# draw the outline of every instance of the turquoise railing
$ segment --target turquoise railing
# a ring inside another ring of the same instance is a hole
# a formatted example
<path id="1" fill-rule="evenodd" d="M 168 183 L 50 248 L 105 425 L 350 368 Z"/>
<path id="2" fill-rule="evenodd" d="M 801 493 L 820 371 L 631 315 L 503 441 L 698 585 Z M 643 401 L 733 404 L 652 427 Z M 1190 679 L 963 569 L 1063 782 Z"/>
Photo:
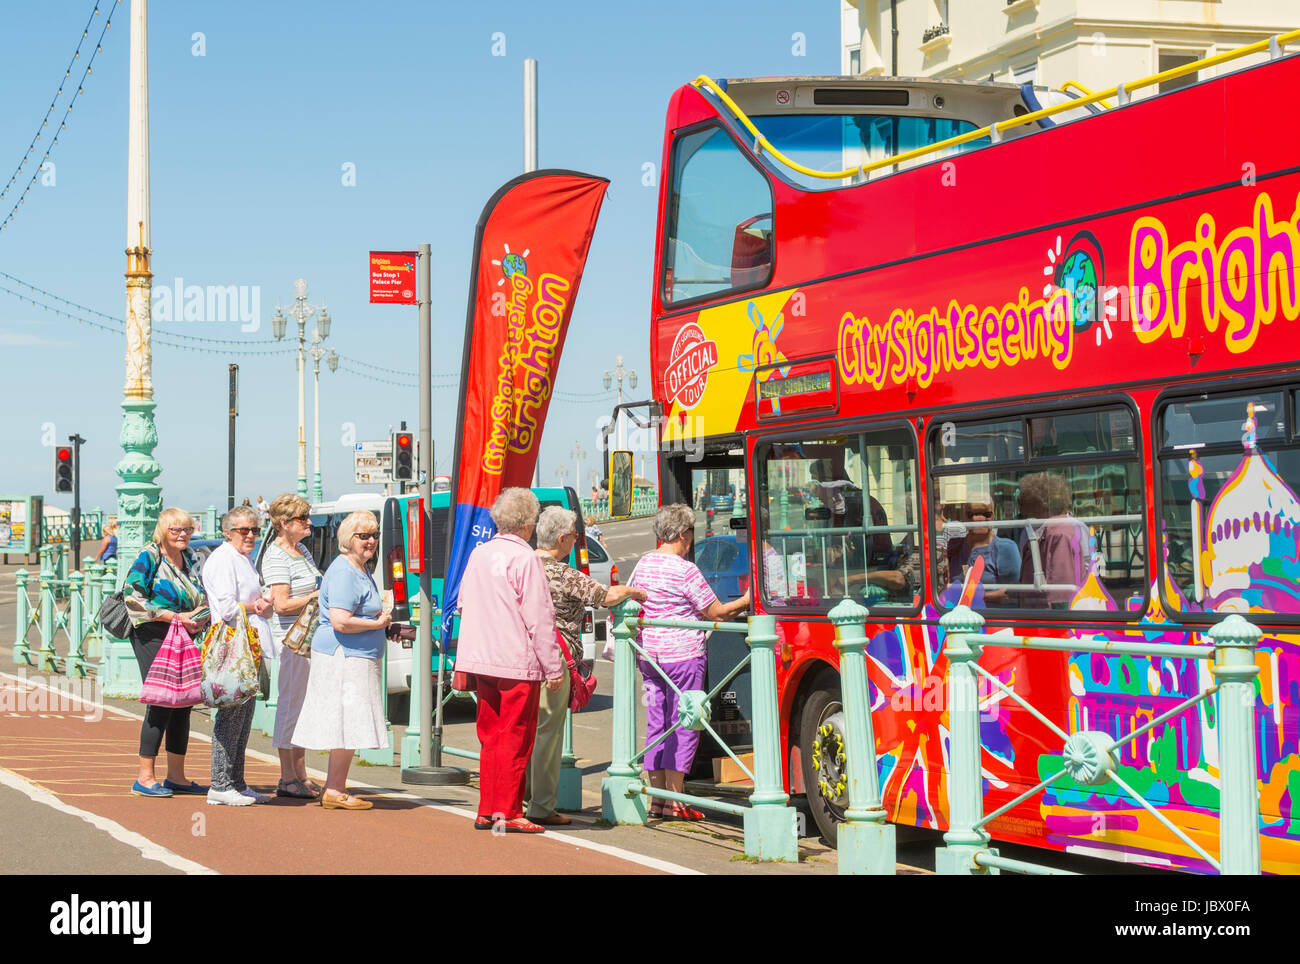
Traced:
<path id="1" fill-rule="evenodd" d="M 1262 631 L 1235 613 L 1210 628 L 1208 646 L 983 634 L 984 617 L 963 605 L 941 617 L 949 666 L 947 692 L 950 733 L 947 788 L 949 829 L 936 853 L 936 872 L 949 875 L 1016 873 L 1042 875 L 1071 873 L 1039 864 L 1002 857 L 990 844 L 988 825 L 1066 776 L 1082 787 L 1113 784 L 1133 799 L 1193 852 L 1222 874 L 1259 874 L 1261 866 L 1258 795 L 1253 724 L 1255 653 Z M 978 665 L 983 646 L 1037 650 L 1211 660 L 1216 683 L 1120 737 L 1097 731 L 1066 732 L 991 672 Z M 1214 857 L 1122 778 L 1117 751 L 1127 742 L 1213 698 L 1219 745 L 1220 777 L 1219 856 Z M 846 600 L 830 612 L 840 650 L 849 802 L 845 823 L 839 830 L 839 871 L 843 874 L 885 874 L 894 873 L 894 838 L 881 805 L 864 659 L 866 609 Z M 1063 743 L 1063 767 L 991 813 L 984 813 L 978 686 L 981 677 L 1056 734 Z"/>
<path id="2" fill-rule="evenodd" d="M 16 633 L 13 651 L 14 663 L 38 668 L 42 672 L 59 672 L 84 679 L 94 660 L 103 659 L 104 633 L 98 621 L 98 613 L 104 594 L 114 592 L 116 566 L 114 559 L 105 564 L 91 563 L 82 571 L 60 576 L 60 566 L 66 571 L 67 545 L 45 545 L 39 549 L 40 568 L 36 581 L 37 596 L 34 604 L 29 595 L 32 574 L 21 568 L 15 573 L 16 597 Z M 62 633 L 68 650 L 61 654 L 56 648 L 56 636 Z M 34 646 L 29 635 L 37 631 L 38 639 Z M 60 606 L 59 599 L 67 599 L 66 605 Z"/>
<path id="3" fill-rule="evenodd" d="M 1257 666 L 1253 655 L 1263 632 L 1238 614 L 1230 614 L 1209 629 L 1210 646 L 990 635 L 983 634 L 984 617 L 962 605 L 940 618 L 946 632 L 945 651 L 949 659 L 948 695 L 951 727 L 949 795 L 949 830 L 936 854 L 936 870 L 942 874 L 969 875 L 1005 871 L 1032 874 L 1061 873 L 1040 865 L 1003 858 L 989 844 L 986 825 L 1066 776 L 1079 785 L 1098 786 L 1113 782 L 1198 856 L 1222 874 L 1255 875 L 1261 874 L 1260 817 L 1253 718 Z M 1120 737 L 1097 731 L 1064 732 L 1021 696 L 977 663 L 983 646 L 1211 660 L 1215 684 Z M 1214 857 L 1122 778 L 1116 752 L 1127 742 L 1212 699 L 1217 723 L 1220 769 L 1219 857 Z M 1063 768 L 991 813 L 983 814 L 978 697 L 979 676 L 1036 717 L 1063 741 Z"/>
<path id="4" fill-rule="evenodd" d="M 71 516 L 60 516 L 58 517 L 47 517 L 42 520 L 42 540 L 46 543 L 65 543 L 70 540 L 71 530 Z M 84 542 L 102 539 L 104 523 L 113 516 L 106 516 L 102 509 L 96 509 L 82 512 L 80 522 L 81 538 Z"/>
<path id="5" fill-rule="evenodd" d="M 610 765 L 602 782 L 602 813 L 611 823 L 644 825 L 647 821 L 646 797 L 679 802 L 743 817 L 745 855 L 762 860 L 798 861 L 798 816 L 784 791 L 780 763 L 780 737 L 776 692 L 775 617 L 755 614 L 745 623 L 640 618 L 640 605 L 628 600 L 615 608 L 614 714 Z M 678 728 L 707 730 L 754 784 L 747 806 L 649 786 L 642 780 L 641 761 L 646 753 Z M 745 634 L 750 651 L 710 692 L 679 690 L 657 664 L 633 639 L 639 627 L 681 628 Z M 753 771 L 746 767 L 709 724 L 711 700 L 747 665 L 751 670 L 753 714 Z M 657 670 L 680 697 L 678 721 L 655 743 L 634 751 L 637 694 L 635 658 L 637 654 Z"/>
<path id="6" fill-rule="evenodd" d="M 631 518 L 651 516 L 656 513 L 659 507 L 658 495 L 655 491 L 641 490 L 634 495 L 631 515 L 623 518 Z M 579 502 L 584 519 L 594 522 L 602 522 L 611 521 L 613 517 L 609 513 L 609 504 L 607 500 L 594 500 L 584 497 L 580 497 Z"/>

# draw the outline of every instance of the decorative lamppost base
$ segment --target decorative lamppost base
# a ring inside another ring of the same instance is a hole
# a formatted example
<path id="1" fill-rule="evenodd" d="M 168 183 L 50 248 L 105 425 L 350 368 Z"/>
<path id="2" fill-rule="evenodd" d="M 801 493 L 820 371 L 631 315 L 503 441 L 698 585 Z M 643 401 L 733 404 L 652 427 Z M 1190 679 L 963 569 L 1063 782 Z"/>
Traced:
<path id="1" fill-rule="evenodd" d="M 462 768 L 443 766 L 414 766 L 403 769 L 401 773 L 402 782 L 406 784 L 429 786 L 461 786 L 469 784 L 470 773 Z"/>

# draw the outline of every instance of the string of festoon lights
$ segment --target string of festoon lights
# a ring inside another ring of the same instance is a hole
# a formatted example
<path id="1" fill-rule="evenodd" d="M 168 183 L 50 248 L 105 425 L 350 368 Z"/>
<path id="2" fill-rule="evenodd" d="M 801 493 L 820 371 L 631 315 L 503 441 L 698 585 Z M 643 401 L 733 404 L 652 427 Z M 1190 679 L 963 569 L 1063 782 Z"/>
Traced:
<path id="1" fill-rule="evenodd" d="M 20 179 L 30 161 L 36 156 L 41 161 L 26 182 L 0 226 L 0 233 L 10 224 L 40 175 L 45 161 L 49 160 L 53 149 L 59 142 L 59 134 L 66 129 L 68 117 L 79 95 L 84 92 L 85 79 L 92 74 L 95 57 L 102 51 L 102 41 L 111 24 L 112 17 L 120 0 L 107 3 L 109 10 L 80 80 L 67 102 L 66 109 L 48 146 L 42 153 L 38 146 L 71 76 L 73 67 L 80 58 L 83 45 L 89 38 L 89 32 L 95 18 L 100 15 L 101 2 L 97 0 L 57 89 L 28 147 L 13 174 L 0 192 L 0 203 L 23 183 Z"/>

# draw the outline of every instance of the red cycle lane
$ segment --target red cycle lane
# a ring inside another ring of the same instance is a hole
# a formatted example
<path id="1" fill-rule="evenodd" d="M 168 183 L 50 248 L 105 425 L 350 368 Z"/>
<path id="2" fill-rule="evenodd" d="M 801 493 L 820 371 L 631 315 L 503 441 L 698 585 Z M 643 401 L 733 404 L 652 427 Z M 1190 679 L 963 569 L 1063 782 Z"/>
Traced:
<path id="1" fill-rule="evenodd" d="M 70 711 L 41 713 L 23 709 L 0 713 L 0 768 L 48 792 L 67 805 L 107 819 L 186 860 L 223 874 L 643 874 L 660 872 L 632 860 L 566 841 L 562 832 L 533 836 L 475 831 L 470 820 L 417 799 L 359 791 L 375 805 L 369 812 L 327 811 L 310 801 L 274 798 L 271 803 L 246 807 L 208 806 L 203 796 L 177 795 L 167 799 L 139 798 L 128 793 L 136 767 L 140 720 L 113 710 L 85 704 L 72 702 Z M 264 792 L 272 791 L 280 774 L 278 764 L 250 756 L 245 767 L 248 784 Z M 189 777 L 207 782 L 211 742 L 194 732 L 187 760 Z M 0 674 L 0 706 L 23 707 L 32 685 Z"/>

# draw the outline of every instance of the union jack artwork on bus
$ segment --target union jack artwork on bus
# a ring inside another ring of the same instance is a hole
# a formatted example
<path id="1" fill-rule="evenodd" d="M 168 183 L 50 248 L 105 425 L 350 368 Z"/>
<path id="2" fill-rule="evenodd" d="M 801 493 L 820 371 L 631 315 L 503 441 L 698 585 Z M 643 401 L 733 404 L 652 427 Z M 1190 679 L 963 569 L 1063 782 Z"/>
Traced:
<path id="1" fill-rule="evenodd" d="M 651 329 L 654 398 L 662 405 L 661 498 L 709 507 L 708 527 L 695 552 L 706 575 L 727 546 L 746 559 L 757 610 L 775 615 L 781 644 L 778 684 L 788 791 L 805 794 L 820 831 L 833 840 L 846 806 L 840 666 L 827 613 L 844 596 L 867 605 L 867 665 L 883 805 L 891 821 L 946 829 L 951 746 L 942 618 L 966 589 L 989 634 L 1212 647 L 1209 629 L 1233 613 L 1260 627 L 1254 712 L 1263 871 L 1300 874 L 1300 198 L 1294 143 L 1268 105 L 1271 91 L 1300 88 L 1300 59 L 1292 54 L 1114 108 L 1037 87 L 856 77 L 699 81 L 677 90 L 667 108 Z M 1085 786 L 1063 778 L 990 822 L 993 838 L 1197 873 L 1214 867 L 1119 785 L 1140 793 L 1207 854 L 1217 853 L 1220 816 L 1219 718 L 1212 698 L 1193 704 L 1115 747 L 1117 781 Z M 1040 720 L 983 676 L 979 707 L 985 814 L 1009 803 L 1064 767 L 1061 733 L 1102 732 L 1115 741 L 1216 686 L 1207 660 L 1024 649 L 982 645 L 979 668 L 1042 712 Z M 1194 115 L 1214 149 L 1169 154 L 1170 125 Z M 1097 165 L 1098 145 L 1123 145 L 1124 164 Z M 687 433 L 703 451 L 703 468 L 678 453 Z M 1036 120 L 1050 93 L 1061 112 Z"/>

